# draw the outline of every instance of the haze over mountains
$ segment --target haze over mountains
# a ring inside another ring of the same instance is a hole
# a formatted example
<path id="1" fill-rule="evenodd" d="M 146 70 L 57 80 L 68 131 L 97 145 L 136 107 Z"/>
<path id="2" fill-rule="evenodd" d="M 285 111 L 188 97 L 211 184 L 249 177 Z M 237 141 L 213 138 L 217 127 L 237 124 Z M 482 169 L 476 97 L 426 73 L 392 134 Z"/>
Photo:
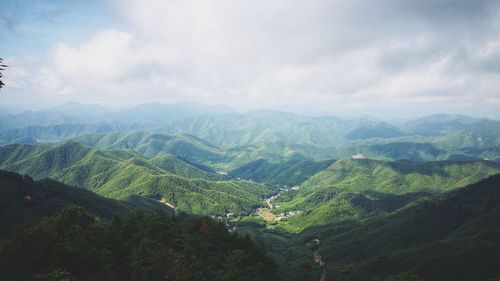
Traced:
<path id="1" fill-rule="evenodd" d="M 260 111 L 244 113 L 238 113 L 228 107 L 186 103 L 174 104 L 144 104 L 125 110 L 111 111 L 96 105 L 85 105 L 74 103 L 67 103 L 47 110 L 0 115 L 0 144 L 17 143 L 31 144 L 62 141 L 85 136 L 93 134 L 110 134 L 118 138 L 120 133 L 144 131 L 172 135 L 192 135 L 218 148 L 228 150 L 240 155 L 234 157 L 254 159 L 262 151 L 284 150 L 278 153 L 289 158 L 296 154 L 309 159 L 320 160 L 349 156 L 354 153 L 361 153 L 371 158 L 382 159 L 405 159 L 417 161 L 437 160 L 500 159 L 498 149 L 500 122 L 484 118 L 476 118 L 453 114 L 440 114 L 404 121 L 382 121 L 364 118 L 354 119 L 343 119 L 331 116 L 313 117 L 275 111 Z M 114 143 L 100 141 L 98 146 L 121 147 L 118 139 Z M 96 135 L 91 138 L 96 142 Z"/>

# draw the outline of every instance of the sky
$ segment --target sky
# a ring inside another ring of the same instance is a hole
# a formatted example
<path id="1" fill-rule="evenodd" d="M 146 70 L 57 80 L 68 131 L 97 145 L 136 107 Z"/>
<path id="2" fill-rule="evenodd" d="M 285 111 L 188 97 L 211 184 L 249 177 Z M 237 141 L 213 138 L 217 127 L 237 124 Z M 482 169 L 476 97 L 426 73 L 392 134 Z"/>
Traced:
<path id="1" fill-rule="evenodd" d="M 0 55 L 10 67 L 4 72 L 6 87 L 0 91 L 0 106 L 19 106 L 32 109 L 71 101 L 99 104 L 110 107 L 125 107 L 148 102 L 194 101 L 212 104 L 225 104 L 240 110 L 275 109 L 307 114 L 348 116 L 371 115 L 381 117 L 407 117 L 446 112 L 500 118 L 500 1 L 472 0 L 369 0 L 252 0 L 99 0 L 74 1 L 52 0 L 2 0 L 0 8 Z"/>

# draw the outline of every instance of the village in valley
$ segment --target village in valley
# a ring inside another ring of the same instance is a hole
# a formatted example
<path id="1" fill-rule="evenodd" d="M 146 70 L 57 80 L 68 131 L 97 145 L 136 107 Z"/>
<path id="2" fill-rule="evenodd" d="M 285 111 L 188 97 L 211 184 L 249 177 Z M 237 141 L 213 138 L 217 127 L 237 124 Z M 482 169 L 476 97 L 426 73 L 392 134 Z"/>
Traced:
<path id="1" fill-rule="evenodd" d="M 294 192 L 299 191 L 301 187 L 298 185 L 291 187 L 285 185 L 279 189 L 279 192 L 265 199 L 265 201 L 268 207 L 266 208 L 257 208 L 245 215 L 240 215 L 233 213 L 227 213 L 223 215 L 210 215 L 210 218 L 216 221 L 223 223 L 230 232 L 238 231 L 238 223 L 247 218 L 255 216 L 268 223 L 274 224 L 280 222 L 284 222 L 289 218 L 296 215 L 302 212 L 299 210 L 290 210 L 284 211 L 278 214 L 272 211 L 280 208 L 280 205 L 273 202 L 283 195 L 289 192 Z"/>
<path id="2" fill-rule="evenodd" d="M 302 212 L 298 210 L 290 210 L 284 211 L 278 214 L 272 211 L 280 208 L 279 204 L 274 203 L 278 198 L 287 193 L 300 190 L 300 186 L 296 185 L 290 188 L 288 186 L 284 185 L 277 194 L 265 199 L 268 208 L 257 208 L 256 213 L 260 218 L 269 223 L 275 223 L 285 221 L 289 218 Z"/>

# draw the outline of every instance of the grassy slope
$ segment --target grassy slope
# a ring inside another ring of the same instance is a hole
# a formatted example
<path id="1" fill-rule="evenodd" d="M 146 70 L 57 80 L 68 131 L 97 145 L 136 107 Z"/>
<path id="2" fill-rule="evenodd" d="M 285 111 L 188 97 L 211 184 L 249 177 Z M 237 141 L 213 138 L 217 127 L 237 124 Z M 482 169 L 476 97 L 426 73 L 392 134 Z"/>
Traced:
<path id="1" fill-rule="evenodd" d="M 500 156 L 498 147 L 492 145 L 498 143 L 493 134 L 479 133 L 472 133 L 468 131 L 455 132 L 461 136 L 454 139 L 464 139 L 474 138 L 475 141 L 468 144 L 458 143 L 452 139 L 453 134 L 433 137 L 423 136 L 408 136 L 392 138 L 375 138 L 347 143 L 343 145 L 334 147 L 318 147 L 307 143 L 295 144 L 280 140 L 273 142 L 257 142 L 253 139 L 251 144 L 234 147 L 224 150 L 191 135 L 173 135 L 143 132 L 139 131 L 90 135 L 78 138 L 77 141 L 93 147 L 111 149 L 131 149 L 147 157 L 154 157 L 165 153 L 175 155 L 185 160 L 210 166 L 218 170 L 227 172 L 251 163 L 260 159 L 265 159 L 271 162 L 280 162 L 299 159 L 306 160 L 322 161 L 346 157 L 350 157 L 352 153 L 363 153 L 367 158 L 382 160 L 437 161 L 446 160 L 479 160 L 485 158 L 492 160 L 498 160 Z"/>
<path id="2" fill-rule="evenodd" d="M 160 168 L 164 170 L 172 173 L 178 175 L 189 178 L 216 179 L 224 179 L 224 177 L 217 174 L 210 168 L 199 164 L 191 163 L 185 161 L 177 156 L 169 154 L 160 154 L 150 159 L 149 162 Z"/>
<path id="3" fill-rule="evenodd" d="M 3 169 L 24 173 L 32 176 L 37 179 L 47 177 L 59 180 L 68 184 L 92 190 L 101 195 L 112 198 L 125 199 L 135 195 L 150 197 L 157 199 L 163 198 L 176 206 L 179 210 L 201 214 L 232 212 L 243 212 L 252 208 L 262 205 L 261 197 L 272 192 L 271 186 L 243 181 L 214 181 L 194 178 L 190 179 L 170 173 L 140 157 L 115 157 L 116 152 L 109 154 L 104 151 L 93 149 L 74 142 L 69 142 L 64 144 L 52 146 L 44 146 L 43 150 L 35 146 L 29 146 L 7 147 L 0 150 L 6 160 L 1 165 Z M 11 158 L 8 152 L 12 147 L 15 155 Z M 18 155 L 17 151 L 23 151 L 23 155 Z"/>
<path id="4" fill-rule="evenodd" d="M 359 221 L 375 215 L 379 215 L 399 208 L 417 199 L 435 193 L 442 193 L 477 181 L 500 172 L 500 164 L 493 162 L 482 161 L 470 162 L 453 162 L 449 161 L 424 163 L 404 161 L 390 162 L 370 160 L 359 160 L 341 159 L 303 183 L 301 190 L 288 192 L 276 202 L 281 206 L 273 212 L 278 213 L 290 210 L 299 210 L 303 212 L 290 218 L 286 222 L 278 225 L 289 231 L 297 232 L 312 226 L 346 222 Z M 385 207 L 385 201 L 390 202 L 392 207 Z"/>
<path id="5" fill-rule="evenodd" d="M 93 147 L 109 149 L 131 149 L 141 154 L 149 157 L 153 157 L 163 153 L 167 153 L 175 155 L 191 161 L 205 163 L 225 161 L 226 157 L 222 151 L 216 147 L 196 137 L 187 135 L 172 135 L 155 133 L 141 132 L 121 132 L 123 133 L 100 134 L 95 134 L 86 136 L 76 139 L 76 141 Z"/>
<path id="6" fill-rule="evenodd" d="M 240 167 L 231 171 L 230 175 L 247 179 L 251 179 L 256 181 L 282 185 L 293 185 L 300 184 L 318 172 L 330 166 L 335 160 L 330 160 L 318 162 L 310 160 L 298 159 L 294 159 L 277 163 L 273 163 L 265 159 L 261 159 Z"/>
<path id="7" fill-rule="evenodd" d="M 420 191 L 441 192 L 472 183 L 500 171 L 500 163 L 484 161 L 462 161 L 420 162 L 400 161 L 392 162 L 380 161 L 365 159 L 360 160 L 342 159 L 331 165 L 328 169 L 317 174 L 304 183 L 303 185 L 306 190 L 312 190 L 324 187 L 335 187 L 358 192 L 372 191 L 391 194 L 401 194 Z"/>

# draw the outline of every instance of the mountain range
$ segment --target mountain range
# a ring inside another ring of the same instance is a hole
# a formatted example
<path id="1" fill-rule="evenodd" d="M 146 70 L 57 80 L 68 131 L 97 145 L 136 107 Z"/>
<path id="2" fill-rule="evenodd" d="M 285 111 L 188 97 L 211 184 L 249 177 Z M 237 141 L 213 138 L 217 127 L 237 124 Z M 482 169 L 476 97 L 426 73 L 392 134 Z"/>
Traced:
<path id="1" fill-rule="evenodd" d="M 408 120 L 381 120 L 365 117 L 344 119 L 333 116 L 306 116 L 288 112 L 270 111 L 239 112 L 224 106 L 187 103 L 167 104 L 142 104 L 130 109 L 112 110 L 96 105 L 68 103 L 45 110 L 0 114 L 0 238 L 0 261 L 26 242 L 25 238 L 52 233 L 58 242 L 71 246 L 71 240 L 62 232 L 51 232 L 72 217 L 80 219 L 81 227 L 92 229 L 126 229 L 121 220 L 131 222 L 134 253 L 118 247 L 128 259 L 120 262 L 131 268 L 146 268 L 149 275 L 163 271 L 148 257 L 158 254 L 158 260 L 179 266 L 179 272 L 200 261 L 183 255 L 205 257 L 210 264 L 202 264 L 207 280 L 214 280 L 223 275 L 229 280 L 243 280 L 245 264 L 249 264 L 248 275 L 259 280 L 368 280 L 492 280 L 500 275 L 496 262 L 499 256 L 498 223 L 500 158 L 500 121 L 454 114 L 439 114 Z M 52 262 L 32 271 L 22 278 L 52 278 L 57 275 L 101 280 L 106 269 L 94 264 L 100 273 L 90 277 L 74 265 L 61 263 L 51 247 Z M 138 230 L 142 228 L 158 231 L 173 239 L 194 239 L 201 247 L 172 248 L 169 241 Z M 120 265 L 107 262 L 102 250 L 111 252 L 110 243 L 123 243 L 98 231 L 92 234 L 108 241 L 91 251 L 109 268 Z M 41 252 L 39 248 L 19 250 L 18 262 Z M 220 237 L 235 237 L 228 245 L 210 233 L 212 228 Z M 179 236 L 172 234 L 166 225 L 176 225 L 183 234 Z M 0 265 L 0 271 L 16 281 L 16 274 Z M 187 274 L 181 280 L 200 280 L 205 277 Z M 73 248 L 64 246 L 61 255 L 70 255 Z M 127 263 L 135 258 L 150 267 Z M 116 280 L 126 280 L 138 272 L 133 271 Z M 220 254 L 209 258 L 206 254 L 209 249 Z M 261 279 L 258 274 L 260 266 L 267 269 Z M 253 256 L 263 260 L 261 265 L 257 260 L 244 258 Z M 85 232 L 72 235 L 84 239 Z M 150 251 L 157 246 L 166 252 Z M 147 241 L 155 241 L 154 247 Z"/>

